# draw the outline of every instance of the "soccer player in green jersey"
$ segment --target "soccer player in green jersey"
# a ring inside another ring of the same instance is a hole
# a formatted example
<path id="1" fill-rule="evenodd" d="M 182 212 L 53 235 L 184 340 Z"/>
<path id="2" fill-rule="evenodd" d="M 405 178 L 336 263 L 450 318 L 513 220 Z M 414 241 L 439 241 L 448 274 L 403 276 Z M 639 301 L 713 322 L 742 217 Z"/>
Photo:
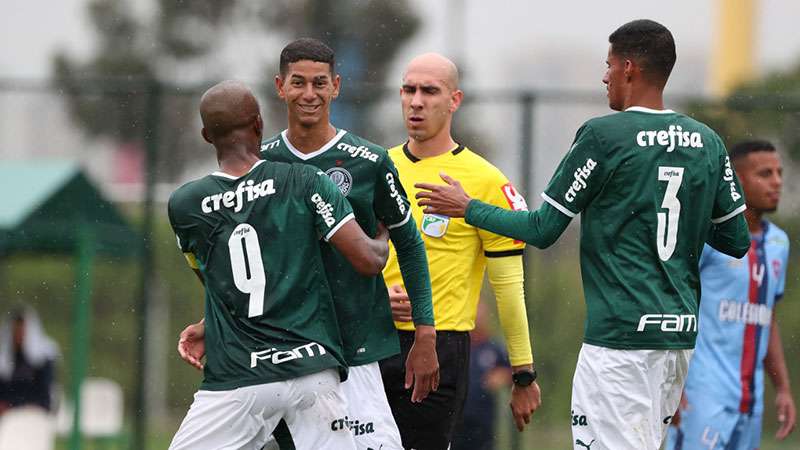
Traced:
<path id="1" fill-rule="evenodd" d="M 424 245 L 410 211 L 410 206 L 396 170 L 385 149 L 345 130 L 335 128 L 330 122 L 330 103 L 338 96 L 340 79 L 335 72 L 334 51 L 319 40 L 306 38 L 294 41 L 284 48 L 280 57 L 280 72 L 274 80 L 278 94 L 287 104 L 288 129 L 263 141 L 261 155 L 265 160 L 311 164 L 325 172 L 337 185 L 352 206 L 357 222 L 369 233 L 373 233 L 380 222 L 385 224 L 397 252 L 403 276 L 413 308 L 413 321 L 417 326 L 414 346 L 406 361 L 406 388 L 413 387 L 412 400 L 421 402 L 438 383 L 438 364 L 428 268 Z M 333 428 L 348 428 L 353 432 L 359 449 L 377 448 L 402 450 L 400 436 L 386 396 L 378 362 L 400 352 L 399 340 L 393 321 L 385 283 L 381 275 L 365 277 L 353 270 L 339 252 L 326 245 L 322 249 L 326 271 L 335 301 L 343 343 L 345 360 L 351 368 L 349 378 L 342 388 L 349 403 L 348 416 L 344 422 L 329 424 Z M 285 435 L 285 426 L 276 431 L 282 450 L 290 448 Z M 198 342 L 195 338 L 184 335 L 184 343 Z"/>
<path id="2" fill-rule="evenodd" d="M 345 374 L 345 363 L 333 300 L 324 270 L 319 238 L 329 241 L 362 276 L 379 275 L 389 253 L 384 231 L 375 240 L 368 238 L 353 219 L 352 208 L 325 174 L 307 165 L 266 162 L 260 159 L 259 148 L 263 127 L 257 101 L 248 88 L 238 82 L 222 82 L 204 93 L 200 103 L 203 138 L 216 148 L 220 171 L 186 184 L 173 193 L 168 204 L 169 218 L 182 251 L 205 285 L 206 298 L 204 332 L 207 361 L 204 368 L 204 380 L 169 449 L 261 449 L 278 422 L 284 418 L 299 449 L 356 448 L 350 431 L 331 427 L 331 423 L 345 420 L 347 413 L 340 388 L 339 377 Z"/>
<path id="3" fill-rule="evenodd" d="M 571 420 L 575 450 L 655 450 L 660 447 L 667 427 L 678 404 L 696 337 L 699 291 L 698 261 L 705 242 L 722 252 L 740 259 L 751 245 L 744 215 L 745 206 L 743 194 L 720 137 L 708 126 L 663 107 L 663 90 L 676 59 L 674 39 L 664 26 L 649 20 L 638 20 L 623 25 L 609 36 L 608 69 L 602 81 L 607 85 L 609 106 L 618 113 L 591 119 L 579 129 L 574 142 L 542 196 L 545 202 L 536 212 L 504 210 L 469 198 L 458 182 L 443 174 L 446 186 L 419 185 L 428 191 L 417 195 L 426 212 L 465 218 L 470 224 L 544 248 L 552 244 L 577 214 L 581 214 L 581 268 L 587 312 L 584 340 L 573 381 Z"/>

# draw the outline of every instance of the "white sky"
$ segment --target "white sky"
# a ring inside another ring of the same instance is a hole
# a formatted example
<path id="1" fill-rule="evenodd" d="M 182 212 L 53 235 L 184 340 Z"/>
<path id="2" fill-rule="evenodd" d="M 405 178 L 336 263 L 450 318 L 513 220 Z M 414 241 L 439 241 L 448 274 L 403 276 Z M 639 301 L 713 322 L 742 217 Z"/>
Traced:
<path id="1" fill-rule="evenodd" d="M 679 53 L 678 74 L 682 68 L 691 74 L 706 74 L 705 64 L 711 47 L 716 3 L 723 0 L 608 0 L 601 2 L 578 0 L 512 0 L 488 2 L 477 0 L 410 0 L 426 18 L 422 28 L 398 59 L 403 62 L 418 52 L 434 50 L 457 56 L 467 72 L 472 85 L 489 86 L 571 87 L 592 88 L 598 85 L 603 67 L 607 35 L 620 24 L 635 18 L 650 18 L 661 22 L 671 29 L 676 38 Z M 73 54 L 84 55 L 90 50 L 94 36 L 88 25 L 85 0 L 28 0 L 23 2 L 15 1 L 0 17 L 0 76 L 41 78 L 49 75 L 51 54 L 58 48 L 65 48 Z M 787 67 L 800 61 L 800 33 L 796 32 L 796 20 L 800 15 L 800 2 L 793 0 L 756 0 L 759 5 L 757 21 L 757 64 L 763 68 Z M 695 87 L 701 84 L 693 75 L 690 85 Z"/>
<path id="2" fill-rule="evenodd" d="M 647 17 L 665 24 L 675 35 L 679 58 L 666 93 L 695 94 L 705 93 L 710 53 L 713 43 L 717 2 L 734 0 L 606 0 L 602 1 L 576 0 L 409 0 L 424 20 L 418 34 L 404 46 L 389 73 L 396 75 L 385 82 L 398 86 L 404 65 L 411 57 L 422 52 L 437 51 L 453 57 L 462 69 L 465 87 L 500 88 L 576 89 L 598 93 L 597 106 L 545 104 L 535 115 L 535 155 L 530 173 L 534 173 L 534 193 L 541 189 L 581 122 L 591 115 L 606 114 L 605 90 L 601 83 L 609 33 L 627 21 Z M 0 80 L 7 77 L 42 79 L 49 76 L 51 56 L 59 48 L 76 56 L 89 55 L 95 38 L 86 10 L 87 0 L 0 0 L 14 5 L 4 7 L 0 20 Z M 16 155 L 72 155 L 87 159 L 89 155 L 109 155 L 101 149 L 109 143 L 88 143 L 83 135 L 70 124 L 63 111 L 49 111 L 50 98 L 41 98 L 38 102 L 22 97 L 0 104 L 7 111 L 15 111 L 0 121 L 0 137 L 15 142 Z M 756 22 L 756 73 L 788 68 L 800 64 L 800 33 L 796 32 L 800 0 L 755 0 L 759 4 Z M 258 37 L 239 27 L 226 30 L 226 40 L 214 65 L 193 65 L 174 75 L 188 82 L 231 77 L 252 81 L 283 43 L 281 36 L 266 32 Z M 515 180 L 520 180 L 525 171 L 513 149 L 518 147 L 518 109 L 482 104 L 478 110 L 460 112 L 460 116 L 484 130 L 498 130 L 482 148 L 490 159 Z M 46 120 L 61 133 L 49 133 L 46 141 L 29 117 L 44 109 L 56 115 Z M 403 139 L 398 110 L 395 105 L 386 105 L 387 119 L 397 123 L 390 140 Z M 127 3 L 141 14 L 149 13 L 153 0 L 143 0 Z M 94 173 L 101 177 L 103 164 Z M 529 202 L 535 205 L 539 201 L 529 196 Z"/>

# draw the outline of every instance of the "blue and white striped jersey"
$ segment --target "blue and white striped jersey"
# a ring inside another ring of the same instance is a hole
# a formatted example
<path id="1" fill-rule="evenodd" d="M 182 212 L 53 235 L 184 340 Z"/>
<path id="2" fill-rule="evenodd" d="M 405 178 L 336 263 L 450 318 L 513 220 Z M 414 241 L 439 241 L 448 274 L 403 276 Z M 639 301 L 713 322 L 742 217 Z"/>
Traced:
<path id="1" fill-rule="evenodd" d="M 789 240 L 785 232 L 770 222 L 764 221 L 761 234 L 751 236 L 751 247 L 746 256 L 737 260 L 705 245 L 700 261 L 701 295 L 698 338 L 686 385 L 686 393 L 690 403 L 693 397 L 716 401 L 727 407 L 741 412 L 760 414 L 763 410 L 763 361 L 767 353 L 773 308 L 783 295 L 789 251 Z"/>

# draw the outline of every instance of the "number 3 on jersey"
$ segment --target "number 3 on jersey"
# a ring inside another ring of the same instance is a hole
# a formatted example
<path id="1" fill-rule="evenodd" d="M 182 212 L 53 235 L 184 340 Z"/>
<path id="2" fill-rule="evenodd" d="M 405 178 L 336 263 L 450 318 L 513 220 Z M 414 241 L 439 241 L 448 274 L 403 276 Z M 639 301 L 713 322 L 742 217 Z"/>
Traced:
<path id="1" fill-rule="evenodd" d="M 263 314 L 264 306 L 264 296 L 266 280 L 258 237 L 256 231 L 251 225 L 244 223 L 237 226 L 231 234 L 228 243 L 233 277 L 235 285 L 240 291 L 249 295 L 248 317 L 255 317 Z"/>
<path id="2" fill-rule="evenodd" d="M 661 208 L 667 209 L 667 213 L 661 212 L 657 212 L 657 247 L 659 256 L 662 261 L 668 261 L 671 257 L 675 249 L 677 241 L 677 236 L 681 206 L 677 194 L 681 184 L 684 172 L 684 168 L 680 167 L 670 167 L 662 166 L 658 168 L 658 181 L 667 181 L 667 186 Z"/>

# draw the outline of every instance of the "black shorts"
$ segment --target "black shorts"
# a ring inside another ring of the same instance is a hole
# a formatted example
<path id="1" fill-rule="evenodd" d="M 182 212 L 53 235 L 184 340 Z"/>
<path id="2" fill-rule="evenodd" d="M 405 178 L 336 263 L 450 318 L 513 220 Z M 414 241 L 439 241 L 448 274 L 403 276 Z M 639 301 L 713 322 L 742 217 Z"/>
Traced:
<path id="1" fill-rule="evenodd" d="M 401 349 L 400 354 L 379 362 L 388 401 L 400 432 L 404 448 L 419 450 L 447 450 L 456 426 L 461 419 L 467 392 L 469 370 L 470 340 L 468 332 L 437 330 L 437 351 L 440 368 L 440 381 L 438 390 L 429 394 L 427 398 L 420 403 L 411 403 L 412 390 L 404 387 L 406 358 L 414 340 L 414 331 L 398 331 Z"/>

